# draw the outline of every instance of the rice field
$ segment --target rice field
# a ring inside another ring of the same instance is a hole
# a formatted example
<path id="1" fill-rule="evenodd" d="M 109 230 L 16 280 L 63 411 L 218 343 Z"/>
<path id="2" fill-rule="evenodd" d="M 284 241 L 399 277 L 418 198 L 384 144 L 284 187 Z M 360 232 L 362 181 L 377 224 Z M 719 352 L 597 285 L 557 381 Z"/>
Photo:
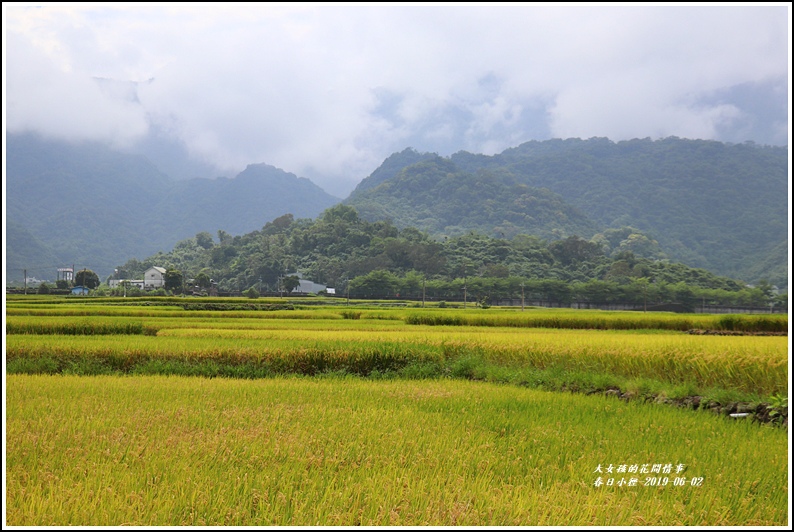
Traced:
<path id="1" fill-rule="evenodd" d="M 612 389 L 662 397 L 702 396 L 756 402 L 788 394 L 788 338 L 777 336 L 697 336 L 681 332 L 693 328 L 720 330 L 768 330 L 781 327 L 756 316 L 718 316 L 571 311 L 469 310 L 360 307 L 228 310 L 188 310 L 178 306 L 105 304 L 52 298 L 9 299 L 6 326 L 6 523 L 15 526 L 218 526 L 457 526 L 782 526 L 788 523 L 788 436 L 781 427 L 641 401 L 623 401 L 603 394 Z"/>
<path id="2" fill-rule="evenodd" d="M 249 525 L 253 526 L 380 525 L 440 526 L 779 525 L 787 522 L 787 438 L 785 432 L 728 419 L 650 405 L 628 404 L 608 398 L 546 392 L 478 382 L 284 378 L 251 381 L 157 376 L 97 377 L 12 375 L 7 380 L 7 524 L 19 526 L 87 525 L 174 526 Z"/>
<path id="3" fill-rule="evenodd" d="M 93 319 L 100 316 L 151 322 L 166 318 L 193 318 L 288 319 L 303 320 L 326 319 L 381 319 L 402 321 L 409 325 L 511 327 L 534 328 L 623 330 L 663 330 L 684 331 L 695 329 L 759 332 L 786 332 L 788 328 L 788 316 L 779 314 L 759 315 L 730 315 L 680 314 L 659 312 L 643 313 L 638 312 L 559 309 L 531 309 L 519 312 L 512 308 L 427 310 L 418 308 L 405 308 L 381 310 L 364 307 L 309 307 L 297 305 L 292 310 L 286 310 L 276 303 L 260 303 L 275 309 L 265 310 L 254 308 L 242 310 L 223 310 L 224 306 L 241 307 L 243 303 L 229 303 L 222 298 L 216 303 L 180 303 L 179 297 L 156 304 L 111 302 L 56 304 L 44 302 L 12 300 L 7 306 L 6 312 L 15 333 L 25 334 L 25 324 L 36 322 L 16 317 L 71 317 L 86 316 Z M 215 310 L 203 310 L 207 307 L 219 307 Z"/>
<path id="4" fill-rule="evenodd" d="M 254 377 L 294 373 L 313 375 L 329 371 L 344 371 L 365 377 L 374 371 L 399 371 L 409 367 L 431 365 L 440 376 L 462 361 L 515 370 L 554 368 L 631 378 L 653 379 L 673 383 L 688 383 L 701 388 L 719 387 L 762 396 L 783 393 L 787 388 L 787 339 L 775 337 L 703 337 L 677 334 L 630 335 L 611 332 L 535 330 L 516 334 L 512 331 L 490 330 L 491 334 L 481 331 L 322 330 L 278 329 L 263 330 L 195 329 L 162 329 L 156 336 L 134 335 L 9 335 L 6 339 L 6 365 L 9 373 L 45 373 L 82 370 L 88 373 L 125 373 L 156 372 L 163 365 L 205 368 L 208 376 L 234 376 L 251 372 Z"/>

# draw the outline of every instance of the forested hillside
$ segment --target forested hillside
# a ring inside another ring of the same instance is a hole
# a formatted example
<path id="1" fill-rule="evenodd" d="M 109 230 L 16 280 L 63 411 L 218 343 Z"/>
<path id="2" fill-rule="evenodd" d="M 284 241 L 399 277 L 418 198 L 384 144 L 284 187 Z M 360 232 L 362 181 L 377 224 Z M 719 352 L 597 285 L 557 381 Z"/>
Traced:
<path id="1" fill-rule="evenodd" d="M 287 213 L 302 217 L 314 217 L 338 201 L 308 180 L 264 164 L 251 165 L 234 178 L 174 180 L 161 172 L 143 156 L 126 154 L 97 144 L 72 144 L 47 140 L 31 135 L 8 135 L 6 168 L 7 206 L 7 277 L 22 280 L 23 268 L 32 276 L 53 280 L 57 266 L 87 267 L 105 276 L 113 272 L 114 266 L 133 257 L 143 257 L 172 248 L 176 242 L 202 231 L 216 232 L 221 229 L 238 235 L 259 228 L 268 221 Z"/>
<path id="2" fill-rule="evenodd" d="M 786 148 L 671 138 L 654 141 L 647 139 L 617 142 L 596 138 L 528 142 L 492 156 L 460 152 L 446 158 L 409 149 L 389 156 L 368 178 L 364 178 L 346 201 L 365 222 L 388 221 L 394 231 L 413 229 L 428 233 L 422 238 L 440 245 L 473 232 L 510 242 L 534 238 L 549 246 L 572 237 L 597 244 L 610 260 L 627 251 L 642 259 L 669 260 L 749 283 L 767 281 L 782 288 L 788 287 L 788 161 Z M 53 279 L 56 266 L 88 267 L 106 278 L 118 264 L 163 252 L 203 231 L 224 240 L 247 234 L 287 214 L 304 224 L 340 202 L 309 181 L 265 164 L 252 164 L 234 178 L 173 180 L 141 156 L 127 154 L 95 144 L 72 145 L 29 135 L 7 136 L 6 184 L 7 190 L 7 278 L 21 280 L 23 270 L 38 278 Z M 322 275 L 338 270 L 350 278 L 378 268 L 374 257 L 356 258 L 357 246 L 327 234 L 322 242 L 339 247 L 348 256 L 343 260 L 308 244 L 301 248 L 306 255 L 292 260 L 303 268 L 319 255 L 329 262 Z M 252 260 L 272 261 L 270 252 Z"/>
<path id="3" fill-rule="evenodd" d="M 564 303 L 576 301 L 600 304 L 619 303 L 676 303 L 690 308 L 696 303 L 727 305 L 766 305 L 774 300 L 767 284 L 752 290 L 733 280 L 680 264 L 636 255 L 626 247 L 633 240 L 647 244 L 647 237 L 637 233 L 606 232 L 591 242 L 575 236 L 551 242 L 523 234 L 509 240 L 472 233 L 439 241 L 414 228 L 399 229 L 387 221 L 369 222 L 360 218 L 353 207 L 337 205 L 315 220 L 297 220 L 287 214 L 265 225 L 261 230 L 237 236 L 222 234 L 218 241 L 206 232 L 178 243 L 170 253 L 160 253 L 140 261 L 135 259 L 119 266 L 121 278 L 137 278 L 150 266 L 160 266 L 178 272 L 190 287 L 206 288 L 211 279 L 223 292 L 278 291 L 280 279 L 299 271 L 304 277 L 358 297 L 422 297 L 422 293 L 436 299 L 458 299 L 468 296 L 472 302 L 496 298 L 528 296 Z M 782 306 L 786 299 L 775 300 Z"/>
<path id="4" fill-rule="evenodd" d="M 496 236 L 526 233 L 559 238 L 575 234 L 587 238 L 597 232 L 631 226 L 650 236 L 671 259 L 750 282 L 765 278 L 781 286 L 788 286 L 787 255 L 781 253 L 788 239 L 788 148 L 669 138 L 660 140 L 640 139 L 615 143 L 603 138 L 531 141 L 493 156 L 459 152 L 446 159 L 408 151 L 388 159 L 388 172 L 378 168 L 346 201 L 369 220 L 390 219 L 399 227 L 415 226 L 438 236 L 450 236 L 473 230 Z"/>
<path id="5" fill-rule="evenodd" d="M 416 227 L 438 236 L 458 236 L 473 230 L 509 238 L 521 233 L 534 235 L 542 238 L 557 239 L 574 235 L 589 238 L 596 233 L 598 226 L 560 196 L 544 188 L 530 187 L 500 169 L 482 169 L 471 173 L 463 172 L 451 161 L 434 155 L 404 168 L 393 177 L 370 189 L 358 190 L 345 203 L 354 206 L 367 220 L 391 220 L 400 227 Z"/>

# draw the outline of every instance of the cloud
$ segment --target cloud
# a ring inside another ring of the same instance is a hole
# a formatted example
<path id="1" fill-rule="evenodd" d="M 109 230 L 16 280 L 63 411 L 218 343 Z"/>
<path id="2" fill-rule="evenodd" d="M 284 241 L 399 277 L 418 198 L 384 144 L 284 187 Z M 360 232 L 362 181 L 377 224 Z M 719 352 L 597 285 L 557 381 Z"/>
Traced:
<path id="1" fill-rule="evenodd" d="M 64 70 L 47 56 L 14 33 L 8 33 L 6 43 L 14 52 L 8 54 L 6 69 L 6 126 L 9 131 L 36 131 L 48 136 L 78 141 L 89 140 L 106 142 L 119 147 L 128 146 L 147 132 L 148 126 L 142 109 L 138 104 L 102 87 L 97 81 L 83 74 Z"/>
<path id="2" fill-rule="evenodd" d="M 445 154 L 460 150 L 494 153 L 534 138 L 607 136 L 613 139 L 673 136 L 734 140 L 740 131 L 755 135 L 755 142 L 787 143 L 786 91 L 758 90 L 750 94 L 772 95 L 769 105 L 754 100 L 734 87 L 788 87 L 790 6 L 560 6 L 386 6 L 251 4 L 54 5 L 39 9 L 5 8 L 3 21 L 7 29 L 7 126 L 10 131 L 26 129 L 68 138 L 99 139 L 125 146 L 152 133 L 169 135 L 196 159 L 232 174 L 250 163 L 265 162 L 314 180 L 333 194 L 344 195 L 390 154 L 408 147 Z M 97 83 L 96 78 L 136 83 L 132 85 Z M 136 101 L 122 88 L 136 88 Z"/>

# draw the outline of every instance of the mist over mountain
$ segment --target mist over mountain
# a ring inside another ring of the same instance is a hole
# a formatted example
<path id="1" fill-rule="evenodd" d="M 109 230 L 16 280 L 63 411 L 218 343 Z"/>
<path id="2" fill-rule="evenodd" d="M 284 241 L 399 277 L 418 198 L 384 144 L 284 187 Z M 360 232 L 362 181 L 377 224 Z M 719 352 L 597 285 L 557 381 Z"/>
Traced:
<path id="1" fill-rule="evenodd" d="M 235 234 L 256 230 L 272 219 L 287 213 L 300 217 L 312 218 L 341 200 L 328 194 L 308 180 L 264 164 L 252 164 L 234 178 L 176 180 L 163 173 L 145 157 L 114 150 L 97 143 L 73 144 L 45 139 L 33 134 L 9 134 L 7 138 L 7 219 L 6 266 L 7 278 L 21 280 L 23 270 L 40 279 L 53 279 L 58 266 L 88 267 L 104 277 L 114 272 L 114 267 L 133 257 L 141 257 L 172 248 L 175 243 L 203 231 L 214 233 L 220 230 Z"/>
<path id="2" fill-rule="evenodd" d="M 407 148 L 390 156 L 344 200 L 366 221 L 388 220 L 399 228 L 415 227 L 440 240 L 474 232 L 508 240 L 524 233 L 552 242 L 572 236 L 608 243 L 611 250 L 630 250 L 647 258 L 665 258 L 750 283 L 765 279 L 781 287 L 788 286 L 788 148 L 671 138 L 654 141 L 648 139 L 614 142 L 604 138 L 531 141 L 491 156 L 459 151 L 448 158 Z M 343 200 L 326 193 L 310 181 L 266 164 L 252 164 L 234 177 L 173 179 L 144 156 L 114 150 L 95 143 L 72 144 L 28 134 L 7 135 L 7 279 L 22 280 L 22 271 L 41 279 L 54 279 L 55 268 L 73 265 L 93 269 L 103 278 L 127 260 L 169 251 L 178 242 L 202 232 L 240 235 L 257 230 L 285 213 L 297 218 L 314 218 Z"/>

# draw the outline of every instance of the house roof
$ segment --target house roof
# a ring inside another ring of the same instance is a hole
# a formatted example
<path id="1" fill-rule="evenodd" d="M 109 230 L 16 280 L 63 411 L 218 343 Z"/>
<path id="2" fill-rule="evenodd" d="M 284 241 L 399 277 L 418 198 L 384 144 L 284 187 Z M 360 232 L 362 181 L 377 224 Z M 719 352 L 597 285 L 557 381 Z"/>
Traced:
<path id="1" fill-rule="evenodd" d="M 157 271 L 162 274 L 164 274 L 166 273 L 166 269 L 161 267 L 155 266 L 154 266 L 149 269 L 153 269 Z"/>

